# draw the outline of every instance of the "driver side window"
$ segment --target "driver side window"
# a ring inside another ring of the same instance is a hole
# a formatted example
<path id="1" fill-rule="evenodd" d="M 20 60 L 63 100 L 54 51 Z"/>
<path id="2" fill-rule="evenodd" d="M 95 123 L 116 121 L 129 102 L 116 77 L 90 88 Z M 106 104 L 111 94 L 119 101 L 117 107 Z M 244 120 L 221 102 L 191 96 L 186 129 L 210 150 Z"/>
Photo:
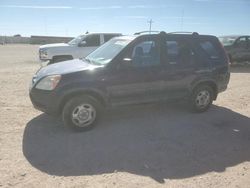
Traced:
<path id="1" fill-rule="evenodd" d="M 141 42 L 134 47 L 131 56 L 132 62 L 131 62 L 133 67 L 146 67 L 155 66 L 160 64 L 160 57 L 159 48 L 156 43 L 155 41 L 151 40 L 147 41 L 145 41 Z"/>

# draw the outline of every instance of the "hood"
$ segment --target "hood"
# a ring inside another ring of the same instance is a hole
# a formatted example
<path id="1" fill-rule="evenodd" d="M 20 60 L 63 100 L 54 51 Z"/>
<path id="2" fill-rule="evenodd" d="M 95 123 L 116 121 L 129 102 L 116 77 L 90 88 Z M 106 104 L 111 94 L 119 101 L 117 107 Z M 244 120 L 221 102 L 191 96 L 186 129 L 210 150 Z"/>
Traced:
<path id="1" fill-rule="evenodd" d="M 38 48 L 42 49 L 40 48 L 45 48 L 58 47 L 69 46 L 69 44 L 65 43 L 55 43 L 53 44 L 49 44 L 43 45 Z"/>
<path id="2" fill-rule="evenodd" d="M 64 61 L 62 62 L 49 65 L 38 70 L 38 71 L 35 76 L 34 74 L 33 81 L 34 82 L 35 82 L 46 76 L 59 74 L 61 75 L 76 72 L 86 70 L 91 70 L 102 66 L 93 65 L 86 62 L 82 60 L 78 59 L 72 59 L 74 60 Z"/>

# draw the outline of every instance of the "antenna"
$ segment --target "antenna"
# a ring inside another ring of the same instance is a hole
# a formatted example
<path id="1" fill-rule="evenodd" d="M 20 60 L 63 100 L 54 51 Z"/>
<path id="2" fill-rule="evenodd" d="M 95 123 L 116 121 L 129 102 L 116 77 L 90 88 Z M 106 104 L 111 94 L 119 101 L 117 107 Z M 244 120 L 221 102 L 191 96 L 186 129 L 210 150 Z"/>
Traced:
<path id="1" fill-rule="evenodd" d="M 149 24 L 149 32 L 151 35 L 151 30 L 153 21 L 151 18 L 148 22 Z"/>
<path id="2" fill-rule="evenodd" d="M 184 12 L 184 8 L 182 9 L 181 18 L 181 30 L 183 30 L 183 26 Z"/>

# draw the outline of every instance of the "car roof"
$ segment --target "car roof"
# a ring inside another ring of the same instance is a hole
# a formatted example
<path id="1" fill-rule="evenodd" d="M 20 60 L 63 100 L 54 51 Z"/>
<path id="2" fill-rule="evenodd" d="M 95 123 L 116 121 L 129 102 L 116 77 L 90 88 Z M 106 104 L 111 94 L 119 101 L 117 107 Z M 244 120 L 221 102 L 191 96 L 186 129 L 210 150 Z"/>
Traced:
<path id="1" fill-rule="evenodd" d="M 241 36 L 242 35 L 226 35 L 222 36 L 219 36 L 219 38 L 237 38 Z"/>
<path id="2" fill-rule="evenodd" d="M 226 35 L 224 36 L 219 36 L 219 38 L 232 38 L 245 37 L 250 37 L 250 35 Z"/>
<path id="3" fill-rule="evenodd" d="M 133 40 L 139 36 L 131 35 L 121 35 L 123 36 L 118 36 L 113 38 L 115 39 L 128 40 Z"/>
<path id="4" fill-rule="evenodd" d="M 197 33 L 189 33 L 191 34 L 185 33 L 165 33 L 167 37 L 168 36 L 174 36 L 178 38 L 180 37 L 180 38 L 184 37 L 182 38 L 186 38 L 197 37 L 198 36 L 202 38 L 213 38 L 216 36 L 210 35 L 201 35 Z M 134 40 L 135 38 L 148 37 L 157 36 L 161 34 L 159 33 L 155 34 L 155 33 L 153 34 L 144 34 L 128 35 L 123 35 L 118 37 L 114 37 L 117 38 L 127 40 Z"/>
<path id="5" fill-rule="evenodd" d="M 86 34 L 83 35 L 87 35 L 96 34 L 101 34 L 114 35 L 123 35 L 120 33 L 90 33 Z"/>

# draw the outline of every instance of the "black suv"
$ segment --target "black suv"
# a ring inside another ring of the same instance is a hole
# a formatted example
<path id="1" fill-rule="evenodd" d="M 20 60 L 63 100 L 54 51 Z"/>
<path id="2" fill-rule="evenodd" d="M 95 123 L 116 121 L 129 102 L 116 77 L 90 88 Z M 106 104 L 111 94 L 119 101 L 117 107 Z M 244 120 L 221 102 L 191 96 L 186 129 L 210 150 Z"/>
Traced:
<path id="1" fill-rule="evenodd" d="M 228 58 L 220 42 L 215 36 L 201 35 L 197 33 L 189 34 L 175 34 L 162 32 L 158 34 L 152 34 L 128 36 L 122 36 L 114 38 L 100 47 L 89 55 L 84 59 L 77 59 L 63 62 L 59 64 L 54 64 L 40 69 L 33 77 L 30 92 L 30 97 L 34 107 L 46 113 L 56 115 L 61 115 L 65 124 L 77 130 L 83 131 L 92 128 L 100 115 L 101 111 L 107 108 L 119 105 L 137 104 L 160 101 L 182 99 L 187 100 L 194 111 L 202 112 L 208 109 L 212 102 L 217 97 L 218 93 L 224 91 L 227 87 L 230 75 L 228 66 L 229 62 Z"/>

